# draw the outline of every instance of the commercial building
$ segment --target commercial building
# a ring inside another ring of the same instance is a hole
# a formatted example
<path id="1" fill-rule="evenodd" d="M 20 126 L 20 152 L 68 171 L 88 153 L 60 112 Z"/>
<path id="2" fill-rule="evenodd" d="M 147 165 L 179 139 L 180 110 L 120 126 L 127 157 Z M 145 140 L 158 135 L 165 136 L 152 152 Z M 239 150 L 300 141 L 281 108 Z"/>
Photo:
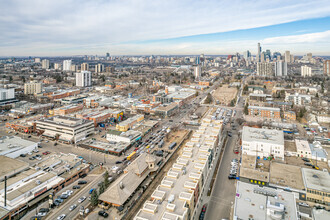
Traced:
<path id="1" fill-rule="evenodd" d="M 61 99 L 63 98 L 72 96 L 80 94 L 80 90 L 78 89 L 74 90 L 70 90 L 62 91 L 55 92 L 57 93 L 52 92 L 49 94 L 47 94 L 47 97 L 51 100 Z"/>
<path id="2" fill-rule="evenodd" d="M 81 66 L 81 71 L 89 71 L 89 64 L 87 63 L 82 63 Z"/>
<path id="3" fill-rule="evenodd" d="M 1 156 L 0 163 L 0 167 L 7 167 L 1 170 L 1 175 L 5 175 L 8 177 L 7 184 L 7 200 L 6 209 L 8 212 L 0 219 L 20 219 L 23 215 L 31 210 L 38 203 L 44 199 L 48 198 L 50 193 L 55 193 L 79 178 L 79 176 L 89 171 L 89 164 L 83 164 L 77 156 L 72 154 L 61 154 L 55 155 L 48 156 L 43 160 L 34 165 L 33 167 L 27 168 L 26 163 Z M 0 182 L 0 207 L 4 207 L 4 182 Z"/>
<path id="4" fill-rule="evenodd" d="M 311 103 L 311 96 L 309 95 L 305 95 L 297 93 L 293 94 L 288 94 L 286 93 L 285 101 L 289 101 L 293 103 L 295 105 L 306 105 L 310 103 Z"/>
<path id="5" fill-rule="evenodd" d="M 325 60 L 323 66 L 323 73 L 324 75 L 328 75 L 329 77 L 330 73 L 330 60 Z"/>
<path id="6" fill-rule="evenodd" d="M 171 103 L 171 104 L 159 106 L 154 109 L 155 115 L 159 115 L 157 116 L 165 118 L 171 116 L 177 112 L 179 107 L 178 103 Z"/>
<path id="7" fill-rule="evenodd" d="M 42 92 L 42 83 L 35 82 L 31 82 L 29 83 L 25 83 L 24 86 L 24 94 L 28 95 L 37 94 Z"/>
<path id="8" fill-rule="evenodd" d="M 144 115 L 138 115 L 140 114 L 136 115 L 132 117 L 127 119 L 128 120 L 123 121 L 116 125 L 116 129 L 119 131 L 127 131 L 133 127 L 136 123 L 142 121 L 144 119 Z"/>
<path id="9" fill-rule="evenodd" d="M 42 61 L 42 69 L 49 69 L 50 64 L 49 60 L 45 59 L 43 60 Z"/>
<path id="10" fill-rule="evenodd" d="M 76 86 L 83 87 L 87 87 L 92 85 L 91 72 L 89 71 L 82 71 L 78 73 L 76 73 Z"/>
<path id="11" fill-rule="evenodd" d="M 54 110 L 54 115 L 62 115 L 62 116 L 74 113 L 82 110 L 83 109 L 83 105 L 77 105 L 73 104 L 71 105 L 64 106 L 54 109 L 53 112 Z"/>
<path id="12" fill-rule="evenodd" d="M 63 71 L 71 71 L 72 60 L 64 60 L 63 63 Z"/>
<path id="13" fill-rule="evenodd" d="M 33 150 L 38 148 L 38 143 L 26 140 L 16 136 L 2 136 L 4 137 L 0 137 L 0 155 L 1 155 L 12 158 L 16 158 L 20 156 L 20 154 L 26 154 L 30 152 Z"/>
<path id="14" fill-rule="evenodd" d="M 125 169 L 123 174 L 113 183 L 111 185 L 105 192 L 100 195 L 99 200 L 112 205 L 116 207 L 122 206 L 126 204 L 130 197 L 137 189 L 150 173 L 156 171 L 158 168 L 157 163 L 157 159 L 150 154 L 144 153 L 137 158 Z"/>
<path id="15" fill-rule="evenodd" d="M 265 107 L 259 106 L 249 106 L 248 109 L 248 115 L 256 117 L 270 118 L 279 119 L 281 118 L 280 113 L 280 108 Z"/>
<path id="16" fill-rule="evenodd" d="M 274 68 L 272 63 L 260 62 L 258 62 L 257 65 L 257 75 L 260 76 L 273 76 L 274 74 Z"/>
<path id="17" fill-rule="evenodd" d="M 305 168 L 301 168 L 304 183 L 306 190 L 306 197 L 307 201 L 309 201 L 324 204 L 328 206 L 330 205 L 330 176 L 328 172 L 326 172 L 318 170 Z"/>
<path id="18" fill-rule="evenodd" d="M 253 155 L 251 156 L 268 157 L 272 157 L 276 159 L 284 160 L 284 136 L 283 131 L 269 129 L 255 128 L 244 126 L 242 134 L 242 154 Z"/>
<path id="19" fill-rule="evenodd" d="M 36 122 L 37 129 L 43 131 L 42 135 L 53 139 L 69 143 L 75 143 L 84 139 L 90 135 L 94 132 L 94 123 L 88 120 L 80 119 L 64 116 L 53 116 L 55 117 L 47 118 L 43 119 Z"/>
<path id="20" fill-rule="evenodd" d="M 131 144 L 141 139 L 142 135 L 141 132 L 133 130 L 131 130 L 124 132 L 114 130 L 110 130 L 107 134 L 106 139 L 110 142 L 123 142 Z"/>
<path id="21" fill-rule="evenodd" d="M 238 181 L 237 183 L 235 200 L 234 209 L 233 215 L 234 215 L 233 219 L 273 219 L 290 220 L 294 220 L 298 219 L 297 213 L 296 202 L 295 197 L 293 193 L 281 190 L 277 190 L 273 188 L 265 187 L 260 187 L 251 184 Z"/>
<path id="22" fill-rule="evenodd" d="M 309 77 L 312 76 L 312 67 L 309 67 L 305 65 L 303 66 L 301 66 L 301 76 L 305 77 Z"/>
<path id="23" fill-rule="evenodd" d="M 205 189 L 206 181 L 209 176 L 211 163 L 215 153 L 215 149 L 218 143 L 219 136 L 222 126 L 221 122 L 218 120 L 212 120 L 210 114 L 202 120 L 202 123 L 198 130 L 194 132 L 190 141 L 186 143 L 175 162 L 163 178 L 160 183 L 153 192 L 148 200 L 143 205 L 134 218 L 134 220 L 147 220 L 170 219 L 184 219 L 182 220 L 192 219 L 196 214 L 196 207 L 201 207 L 201 204 L 197 205 L 199 203 L 201 194 Z"/>

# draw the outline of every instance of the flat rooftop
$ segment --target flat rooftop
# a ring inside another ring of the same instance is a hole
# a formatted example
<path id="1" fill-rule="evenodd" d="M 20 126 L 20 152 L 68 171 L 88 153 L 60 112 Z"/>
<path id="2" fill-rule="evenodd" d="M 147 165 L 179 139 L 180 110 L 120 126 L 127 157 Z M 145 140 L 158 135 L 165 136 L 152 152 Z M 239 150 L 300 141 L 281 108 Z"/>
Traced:
<path id="1" fill-rule="evenodd" d="M 242 177 L 260 181 L 269 182 L 269 161 L 263 161 L 257 160 L 257 158 L 256 156 L 246 155 L 242 155 L 242 158 L 240 172 L 240 177 Z M 263 168 L 260 163 L 262 163 L 266 165 L 266 168 Z M 260 164 L 259 166 L 257 165 Z"/>
<path id="2" fill-rule="evenodd" d="M 29 164 L 20 160 L 11 158 L 4 156 L 0 155 L 0 168 L 1 166 L 0 173 L 0 179 L 4 178 L 4 176 L 7 176 L 21 171 L 29 167 Z"/>
<path id="3" fill-rule="evenodd" d="M 270 168 L 270 183 L 273 184 L 286 187 L 300 190 L 304 190 L 305 189 L 302 176 L 301 169 L 299 166 L 297 166 L 281 163 L 276 162 L 272 162 Z"/>
<path id="4" fill-rule="evenodd" d="M 243 127 L 242 137 L 242 141 L 253 142 L 260 142 L 267 143 L 271 144 L 284 145 L 284 136 L 283 131 L 276 130 L 270 129 L 258 128 L 254 128 L 246 126 Z"/>
<path id="5" fill-rule="evenodd" d="M 326 172 L 318 170 L 306 168 L 302 168 L 302 175 L 305 187 L 309 189 L 312 189 L 324 192 L 330 193 L 330 176 L 328 172 Z"/>
<path id="6" fill-rule="evenodd" d="M 125 149 L 130 145 L 130 143 L 124 142 L 118 142 L 114 143 L 98 141 L 90 140 L 87 140 L 81 144 L 87 145 L 91 147 L 99 149 L 104 151 L 108 151 L 112 152 L 119 153 Z"/>
<path id="7" fill-rule="evenodd" d="M 272 217 L 267 214 L 267 209 L 271 210 L 282 211 L 284 216 L 278 219 L 284 219 L 288 220 L 297 219 L 296 201 L 293 193 L 288 192 L 267 187 L 261 187 L 247 183 L 242 182 L 238 180 L 237 186 L 234 209 L 234 219 L 272 219 Z"/>
<path id="8" fill-rule="evenodd" d="M 71 117 L 65 116 L 56 116 L 49 118 L 45 118 L 38 121 L 40 123 L 47 123 L 55 125 L 65 126 L 73 128 L 80 126 L 83 124 L 93 124 L 93 122 L 88 120 Z"/>
<path id="9" fill-rule="evenodd" d="M 250 106 L 247 108 L 252 109 L 262 110 L 275 111 L 280 111 L 280 108 L 267 107 L 259 106 Z"/>
<path id="10" fill-rule="evenodd" d="M 29 141 L 16 136 L 2 136 L 4 137 L 0 137 L 0 154 L 4 154 L 4 152 L 12 152 L 16 150 L 13 148 L 22 148 L 30 146 L 36 144 L 36 142 Z"/>
<path id="11" fill-rule="evenodd" d="M 210 153 L 208 150 L 216 148 L 216 139 L 221 129 L 221 124 L 216 120 L 212 120 L 202 123 L 199 130 L 193 132 L 199 134 L 198 137 L 192 138 L 179 151 L 180 155 L 172 166 L 167 172 L 160 184 L 154 191 L 149 199 L 145 203 L 142 209 L 137 214 L 134 219 L 136 220 L 149 219 L 151 220 L 156 219 L 175 219 L 173 220 L 182 219 L 188 215 L 189 209 L 186 208 L 186 204 L 191 204 L 194 198 L 194 190 L 196 190 L 202 178 L 202 173 L 206 172 L 207 168 L 208 157 Z M 191 208 L 193 211 L 194 207 Z"/>

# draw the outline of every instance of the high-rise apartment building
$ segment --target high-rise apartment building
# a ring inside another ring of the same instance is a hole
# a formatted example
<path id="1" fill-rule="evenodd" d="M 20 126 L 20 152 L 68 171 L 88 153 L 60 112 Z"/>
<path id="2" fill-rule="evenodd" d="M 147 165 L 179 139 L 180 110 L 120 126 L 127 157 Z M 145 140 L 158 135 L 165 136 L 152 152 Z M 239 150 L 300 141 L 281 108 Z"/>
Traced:
<path id="1" fill-rule="evenodd" d="M 266 56 L 265 52 L 262 52 L 260 56 L 260 62 L 265 62 L 266 60 Z"/>
<path id="2" fill-rule="evenodd" d="M 10 100 L 16 99 L 15 98 L 15 89 L 13 88 L 5 89 L 7 88 L 0 88 L 0 102 L 2 105 L 5 101 Z"/>
<path id="3" fill-rule="evenodd" d="M 257 65 L 257 75 L 260 76 L 273 76 L 274 74 L 273 64 L 272 63 L 258 62 Z"/>
<path id="4" fill-rule="evenodd" d="M 330 75 L 330 60 L 326 60 L 325 62 L 324 60 L 323 69 L 323 74 L 326 75 Z"/>
<path id="5" fill-rule="evenodd" d="M 290 63 L 292 62 L 291 57 L 290 51 L 285 51 L 285 62 Z"/>
<path id="6" fill-rule="evenodd" d="M 200 80 L 201 76 L 201 67 L 202 66 L 198 65 L 194 67 L 194 72 L 195 80 Z"/>
<path id="7" fill-rule="evenodd" d="M 24 86 L 24 94 L 28 95 L 41 93 L 42 89 L 42 84 L 37 82 L 31 82 L 29 83 L 25 83 Z"/>
<path id="8" fill-rule="evenodd" d="M 83 87 L 87 87 L 92 85 L 91 74 L 91 72 L 89 71 L 82 71 L 78 73 L 76 73 L 76 86 Z"/>
<path id="9" fill-rule="evenodd" d="M 276 61 L 275 64 L 275 76 L 287 76 L 287 63 L 282 61 Z"/>
<path id="10" fill-rule="evenodd" d="M 261 48 L 260 43 L 258 43 L 257 54 L 256 60 L 257 62 L 261 62 L 260 55 L 261 57 Z"/>
<path id="11" fill-rule="evenodd" d="M 78 66 L 76 65 L 71 65 L 71 68 L 70 68 L 72 72 L 74 72 L 78 71 Z"/>
<path id="12" fill-rule="evenodd" d="M 301 76 L 305 77 L 308 76 L 306 77 L 312 76 L 312 68 L 305 65 L 306 66 L 301 66 Z"/>
<path id="13" fill-rule="evenodd" d="M 81 71 L 89 71 L 89 64 L 87 63 L 82 63 L 81 66 Z"/>
<path id="14" fill-rule="evenodd" d="M 96 64 L 95 67 L 95 73 L 99 73 L 104 72 L 105 68 L 104 69 L 104 65 L 99 63 L 100 64 Z"/>
<path id="15" fill-rule="evenodd" d="M 63 63 L 63 71 L 71 71 L 72 60 L 64 60 Z"/>
<path id="16" fill-rule="evenodd" d="M 59 63 L 54 63 L 54 69 L 57 70 L 61 69 L 61 64 Z"/>
<path id="17" fill-rule="evenodd" d="M 45 59 L 43 60 L 42 61 L 42 69 L 49 69 L 50 64 L 49 60 Z"/>
<path id="18" fill-rule="evenodd" d="M 34 58 L 34 62 L 36 63 L 40 63 L 41 62 L 40 58 Z"/>

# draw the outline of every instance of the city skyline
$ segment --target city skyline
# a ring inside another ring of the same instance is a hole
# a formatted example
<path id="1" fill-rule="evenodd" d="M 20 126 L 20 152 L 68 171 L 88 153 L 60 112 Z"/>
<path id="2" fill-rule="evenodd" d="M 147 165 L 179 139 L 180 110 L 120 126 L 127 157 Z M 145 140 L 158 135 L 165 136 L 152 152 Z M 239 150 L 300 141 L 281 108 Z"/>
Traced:
<path id="1" fill-rule="evenodd" d="M 61 1 L 54 2 L 34 1 L 13 1 L 0 4 L 4 12 L 0 17 L 1 24 L 0 29 L 3 34 L 0 38 L 0 56 L 68 56 L 90 54 L 97 54 L 102 55 L 109 51 L 113 55 L 147 55 L 152 54 L 167 55 L 197 54 L 202 53 L 211 55 L 241 53 L 246 50 L 250 50 L 252 54 L 256 55 L 256 45 L 259 41 L 264 49 L 282 52 L 289 50 L 296 55 L 302 55 L 308 52 L 318 55 L 330 55 L 330 6 L 325 0 L 311 1 L 299 1 L 268 3 L 261 1 L 256 1 L 252 4 L 248 2 L 236 1 L 209 1 L 203 5 L 192 1 L 182 1 L 178 2 L 170 1 L 163 2 L 147 1 L 140 2 L 134 1 L 124 4 L 119 1 L 95 1 L 91 2 Z"/>

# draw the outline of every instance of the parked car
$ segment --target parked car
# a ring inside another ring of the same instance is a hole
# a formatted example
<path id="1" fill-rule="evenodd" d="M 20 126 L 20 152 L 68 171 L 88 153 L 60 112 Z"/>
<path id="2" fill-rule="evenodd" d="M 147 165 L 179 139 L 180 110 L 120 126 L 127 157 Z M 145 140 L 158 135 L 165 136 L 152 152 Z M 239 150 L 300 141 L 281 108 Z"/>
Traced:
<path id="1" fill-rule="evenodd" d="M 310 206 L 308 204 L 303 202 L 301 202 L 297 203 L 301 206 L 308 207 Z"/>
<path id="2" fill-rule="evenodd" d="M 78 185 L 82 185 L 87 183 L 88 182 L 84 180 L 80 180 L 79 182 L 78 180 Z"/>
<path id="3" fill-rule="evenodd" d="M 79 185 L 75 185 L 71 188 L 76 189 L 80 189 L 80 186 Z"/>
<path id="4" fill-rule="evenodd" d="M 67 194 L 63 194 L 59 197 L 62 199 L 66 199 L 70 196 Z"/>
<path id="5" fill-rule="evenodd" d="M 306 158 L 302 158 L 302 160 L 306 162 L 310 162 L 310 159 Z"/>
<path id="6" fill-rule="evenodd" d="M 59 216 L 58 215 L 57 220 L 63 220 L 66 216 L 67 215 L 63 214 Z"/>
<path id="7" fill-rule="evenodd" d="M 20 157 L 26 157 L 26 154 L 20 154 Z"/>
<path id="8" fill-rule="evenodd" d="M 123 162 L 121 161 L 116 161 L 115 164 L 121 164 Z"/>
<path id="9" fill-rule="evenodd" d="M 236 179 L 236 175 L 232 175 L 232 174 L 228 176 L 228 179 Z"/>
<path id="10" fill-rule="evenodd" d="M 104 218 L 108 217 L 108 213 L 106 213 L 106 212 L 101 210 L 101 211 L 98 212 L 98 215 L 104 217 Z"/>
<path id="11" fill-rule="evenodd" d="M 304 165 L 309 166 L 313 166 L 313 164 L 309 163 L 305 162 L 307 163 L 304 163 Z"/>
<path id="12" fill-rule="evenodd" d="M 70 196 L 72 193 L 73 195 L 73 191 L 72 190 L 68 190 L 64 193 Z"/>
<path id="13" fill-rule="evenodd" d="M 77 206 L 78 205 L 74 204 L 70 206 L 69 211 L 73 211 Z"/>
<path id="14" fill-rule="evenodd" d="M 81 197 L 78 201 L 80 203 L 81 203 L 86 200 L 86 196 Z"/>

